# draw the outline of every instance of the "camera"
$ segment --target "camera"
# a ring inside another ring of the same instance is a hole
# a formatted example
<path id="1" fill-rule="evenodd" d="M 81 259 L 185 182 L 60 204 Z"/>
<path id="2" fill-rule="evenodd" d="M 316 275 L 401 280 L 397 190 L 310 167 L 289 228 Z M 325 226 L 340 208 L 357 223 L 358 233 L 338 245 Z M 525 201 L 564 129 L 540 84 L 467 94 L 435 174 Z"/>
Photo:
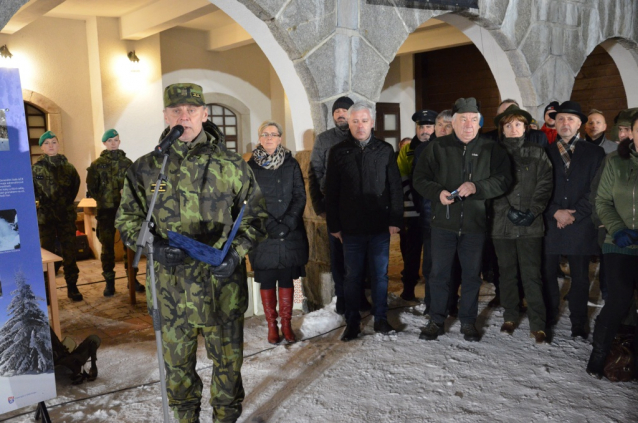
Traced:
<path id="1" fill-rule="evenodd" d="M 458 198 L 460 200 L 462 200 L 462 196 L 461 198 L 458 192 L 458 191 L 459 190 L 454 190 L 454 191 L 450 193 L 450 195 L 446 197 L 449 200 L 454 200 Z"/>

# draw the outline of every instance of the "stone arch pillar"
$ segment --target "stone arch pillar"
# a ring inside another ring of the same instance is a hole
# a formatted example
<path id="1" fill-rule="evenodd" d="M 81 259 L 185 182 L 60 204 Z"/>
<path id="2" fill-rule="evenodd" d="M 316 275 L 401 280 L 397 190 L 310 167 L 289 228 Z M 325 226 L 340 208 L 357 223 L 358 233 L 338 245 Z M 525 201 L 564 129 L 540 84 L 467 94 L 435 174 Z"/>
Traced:
<path id="1" fill-rule="evenodd" d="M 622 79 L 626 94 L 628 107 L 637 107 L 638 105 L 638 78 L 638 44 L 627 40 L 619 39 L 609 39 L 600 44 L 613 59 L 617 66 Z"/>
<path id="2" fill-rule="evenodd" d="M 52 101 L 46 97 L 34 91 L 22 89 L 23 100 L 41 109 L 46 114 L 47 127 L 56 134 L 60 145 L 60 153 L 64 154 L 64 134 L 62 129 L 61 116 L 61 109 Z"/>

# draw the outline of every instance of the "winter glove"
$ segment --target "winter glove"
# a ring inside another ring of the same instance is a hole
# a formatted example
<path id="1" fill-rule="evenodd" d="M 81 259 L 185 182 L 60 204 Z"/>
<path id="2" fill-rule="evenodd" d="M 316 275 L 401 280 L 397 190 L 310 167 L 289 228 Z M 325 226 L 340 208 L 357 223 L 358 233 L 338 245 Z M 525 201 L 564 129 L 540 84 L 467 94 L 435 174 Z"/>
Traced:
<path id="1" fill-rule="evenodd" d="M 267 231 L 270 238 L 276 239 L 280 239 L 285 238 L 288 234 L 290 230 L 290 228 L 286 225 L 282 223 L 280 223 L 276 225 L 271 229 Z"/>
<path id="2" fill-rule="evenodd" d="M 236 268 L 240 262 L 240 258 L 237 252 L 232 248 L 230 248 L 227 254 L 222 262 L 219 266 L 212 268 L 212 274 L 217 278 L 223 278 L 221 279 L 229 278 L 234 272 Z"/>
<path id="3" fill-rule="evenodd" d="M 167 240 L 160 239 L 156 239 L 153 244 L 154 254 L 153 258 L 160 263 L 165 267 L 172 267 L 183 264 L 185 259 L 187 255 L 185 251 L 179 248 L 170 246 Z"/>
<path id="4" fill-rule="evenodd" d="M 515 225 L 520 226 L 520 223 L 524 220 L 526 216 L 526 212 L 521 211 L 516 209 L 512 207 L 508 210 L 507 216 L 511 222 Z"/>
<path id="5" fill-rule="evenodd" d="M 526 210 L 528 211 L 524 212 L 524 216 L 519 222 L 516 226 L 522 226 L 526 227 L 531 225 L 534 221 L 535 220 L 535 216 L 532 211 Z"/>
<path id="6" fill-rule="evenodd" d="M 638 242 L 638 231 L 634 230 L 626 229 L 618 231 L 613 235 L 613 242 L 619 247 L 624 248 L 634 244 Z"/>

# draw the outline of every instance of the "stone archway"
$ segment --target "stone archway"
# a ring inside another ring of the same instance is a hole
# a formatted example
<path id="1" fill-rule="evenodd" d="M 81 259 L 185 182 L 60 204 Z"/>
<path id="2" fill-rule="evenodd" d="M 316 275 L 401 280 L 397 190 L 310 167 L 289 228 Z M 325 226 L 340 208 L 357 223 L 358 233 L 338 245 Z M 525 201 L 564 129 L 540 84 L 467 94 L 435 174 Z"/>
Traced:
<path id="1" fill-rule="evenodd" d="M 27 102 L 35 106 L 46 113 L 47 128 L 56 134 L 60 145 L 60 153 L 64 154 L 64 134 L 62 129 L 61 116 L 61 109 L 52 101 L 46 97 L 34 91 L 22 89 L 23 101 Z"/>
<path id="2" fill-rule="evenodd" d="M 638 90 L 635 88 L 638 87 L 638 43 L 623 39 L 609 39 L 600 44 L 612 58 L 618 68 L 624 86 L 627 99 L 627 103 L 628 107 L 634 107 L 638 106 Z"/>

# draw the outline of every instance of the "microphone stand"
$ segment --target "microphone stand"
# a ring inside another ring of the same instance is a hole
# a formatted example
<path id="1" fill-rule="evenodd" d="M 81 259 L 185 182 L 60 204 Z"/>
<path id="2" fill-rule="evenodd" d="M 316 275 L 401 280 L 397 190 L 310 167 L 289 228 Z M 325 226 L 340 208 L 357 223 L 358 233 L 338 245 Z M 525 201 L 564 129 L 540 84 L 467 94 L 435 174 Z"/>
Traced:
<path id="1" fill-rule="evenodd" d="M 166 148 L 165 152 L 162 152 L 163 160 L 146 218 L 141 227 L 136 243 L 137 248 L 132 267 L 137 269 L 143 249 L 146 248 L 146 255 L 148 260 L 147 267 L 150 271 L 150 276 L 153 308 L 152 313 L 153 326 L 155 333 L 162 399 L 164 422 L 170 423 L 164 362 L 162 345 L 161 328 L 161 316 L 158 307 L 153 255 L 154 251 L 153 246 L 154 237 L 151 231 L 155 225 L 151 220 L 161 182 L 166 181 L 167 177 L 164 173 L 169 156 L 168 152 L 170 148 Z"/>

